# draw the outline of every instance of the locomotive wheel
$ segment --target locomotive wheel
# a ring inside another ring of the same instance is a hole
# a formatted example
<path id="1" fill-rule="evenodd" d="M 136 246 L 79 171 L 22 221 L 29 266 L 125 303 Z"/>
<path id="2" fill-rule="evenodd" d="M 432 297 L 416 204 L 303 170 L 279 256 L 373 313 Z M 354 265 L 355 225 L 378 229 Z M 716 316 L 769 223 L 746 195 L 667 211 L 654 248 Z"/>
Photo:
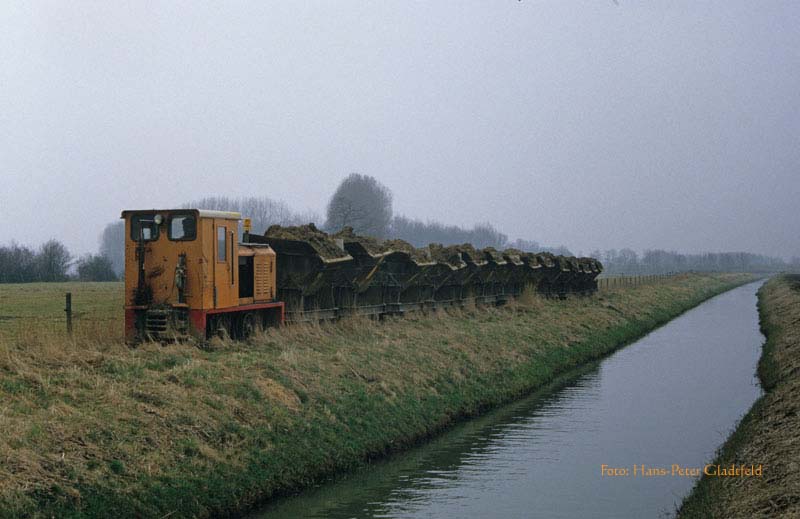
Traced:
<path id="1" fill-rule="evenodd" d="M 216 337 L 223 340 L 230 337 L 230 321 L 226 317 L 220 316 L 215 316 L 214 320 L 210 324 L 210 337 Z"/>
<path id="2" fill-rule="evenodd" d="M 238 332 L 239 338 L 245 339 L 254 335 L 257 330 L 257 326 L 256 317 L 253 312 L 248 312 L 243 315 L 240 320 Z"/>

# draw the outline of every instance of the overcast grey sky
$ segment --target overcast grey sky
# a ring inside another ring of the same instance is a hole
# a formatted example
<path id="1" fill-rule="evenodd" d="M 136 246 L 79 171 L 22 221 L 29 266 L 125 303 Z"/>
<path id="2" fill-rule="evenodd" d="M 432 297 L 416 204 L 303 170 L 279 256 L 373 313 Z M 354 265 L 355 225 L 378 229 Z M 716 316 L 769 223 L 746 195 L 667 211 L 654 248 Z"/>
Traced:
<path id="1" fill-rule="evenodd" d="M 34 246 L 54 236 L 78 253 L 96 249 L 99 232 L 124 209 L 175 206 L 206 195 L 264 195 L 284 200 L 296 209 L 322 211 L 339 181 L 351 171 L 373 175 L 394 192 L 396 213 L 464 225 L 490 220 L 507 234 L 587 252 L 593 248 L 663 248 L 684 251 L 741 250 L 800 256 L 800 1 L 593 1 L 353 2 L 4 2 L 0 3 L 0 244 L 14 240 Z"/>

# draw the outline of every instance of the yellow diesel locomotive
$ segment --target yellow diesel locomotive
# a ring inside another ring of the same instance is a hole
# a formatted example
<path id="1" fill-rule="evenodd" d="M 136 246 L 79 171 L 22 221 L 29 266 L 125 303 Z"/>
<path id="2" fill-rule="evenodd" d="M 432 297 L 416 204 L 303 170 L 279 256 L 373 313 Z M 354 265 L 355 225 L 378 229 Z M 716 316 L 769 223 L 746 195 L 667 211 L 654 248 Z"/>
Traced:
<path id="1" fill-rule="evenodd" d="M 246 336 L 254 327 L 283 323 L 285 305 L 276 299 L 276 254 L 268 244 L 239 243 L 240 213 L 192 209 L 123 211 L 122 216 L 125 222 L 125 333 L 129 341 L 145 338 L 164 339 L 176 336 L 194 335 L 202 339 L 211 334 L 226 333 L 232 336 Z"/>

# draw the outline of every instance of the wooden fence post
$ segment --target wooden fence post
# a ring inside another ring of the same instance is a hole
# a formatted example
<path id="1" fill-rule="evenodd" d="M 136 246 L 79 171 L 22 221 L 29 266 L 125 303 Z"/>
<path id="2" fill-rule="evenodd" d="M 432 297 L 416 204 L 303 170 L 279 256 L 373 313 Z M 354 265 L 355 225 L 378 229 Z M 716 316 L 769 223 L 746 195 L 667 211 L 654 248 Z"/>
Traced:
<path id="1" fill-rule="evenodd" d="M 71 292 L 67 292 L 65 298 L 65 307 L 66 319 L 67 333 L 71 335 L 72 333 L 72 297 Z"/>

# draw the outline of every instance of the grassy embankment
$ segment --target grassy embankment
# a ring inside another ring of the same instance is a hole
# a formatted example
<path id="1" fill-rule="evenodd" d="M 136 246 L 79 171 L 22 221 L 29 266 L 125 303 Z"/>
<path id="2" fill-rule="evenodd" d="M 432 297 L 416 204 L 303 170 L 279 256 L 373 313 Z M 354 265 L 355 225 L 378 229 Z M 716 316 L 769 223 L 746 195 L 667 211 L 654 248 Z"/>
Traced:
<path id="1" fill-rule="evenodd" d="M 516 397 L 550 381 L 557 374 L 604 355 L 714 295 L 753 278 L 742 275 L 680 275 L 656 284 L 607 290 L 593 297 L 553 301 L 528 296 L 504 308 L 470 309 L 380 322 L 357 320 L 270 330 L 245 343 L 217 343 L 205 351 L 188 345 L 146 345 L 130 350 L 119 341 L 119 328 L 82 322 L 70 340 L 56 330 L 19 329 L 0 338 L 0 516 L 185 516 L 239 512 L 277 492 L 299 488 L 334 471 L 347 469 L 365 460 L 417 442 L 457 420 Z"/>
<path id="2" fill-rule="evenodd" d="M 763 477 L 703 477 L 684 502 L 679 512 L 679 518 L 744 517 L 800 517 L 800 275 L 784 275 L 770 280 L 759 291 L 759 309 L 762 331 L 767 338 L 758 367 L 758 375 L 765 393 L 753 406 L 718 452 L 714 464 L 725 466 L 763 464 Z"/>

